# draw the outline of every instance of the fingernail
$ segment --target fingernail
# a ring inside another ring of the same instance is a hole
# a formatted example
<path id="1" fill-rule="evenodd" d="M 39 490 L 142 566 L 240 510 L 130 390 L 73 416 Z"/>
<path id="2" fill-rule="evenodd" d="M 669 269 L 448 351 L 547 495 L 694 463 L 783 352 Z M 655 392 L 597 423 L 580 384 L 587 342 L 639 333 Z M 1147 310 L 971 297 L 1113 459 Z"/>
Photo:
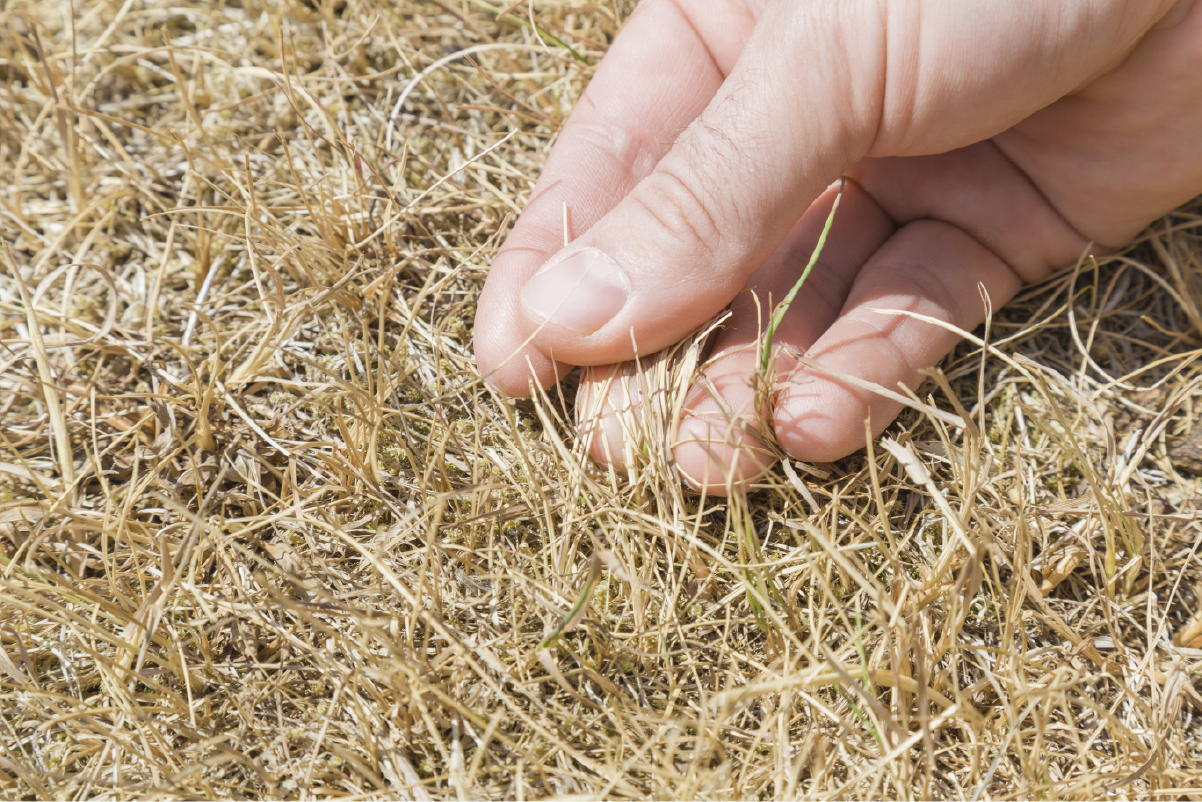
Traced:
<path id="1" fill-rule="evenodd" d="M 628 292 L 626 282 L 617 266 L 597 250 L 586 250 L 575 254 L 557 263 L 532 277 L 522 289 L 522 301 L 528 313 L 536 320 L 549 322 L 585 335 L 593 334 L 617 314 L 625 304 Z"/>

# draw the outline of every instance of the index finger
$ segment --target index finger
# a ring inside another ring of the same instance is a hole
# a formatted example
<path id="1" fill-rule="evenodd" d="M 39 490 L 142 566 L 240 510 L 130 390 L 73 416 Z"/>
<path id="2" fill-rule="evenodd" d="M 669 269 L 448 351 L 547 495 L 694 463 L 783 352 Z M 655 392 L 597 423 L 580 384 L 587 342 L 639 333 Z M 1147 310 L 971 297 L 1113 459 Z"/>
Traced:
<path id="1" fill-rule="evenodd" d="M 542 264 L 564 246 L 564 205 L 570 212 L 571 237 L 582 234 L 609 211 L 654 169 L 680 132 L 703 111 L 734 64 L 756 21 L 748 7 L 737 0 L 651 0 L 640 7 L 619 34 L 560 134 L 527 205 L 493 263 L 479 303 L 475 324 L 475 351 L 480 371 L 494 386 L 511 395 L 527 395 L 532 378 L 540 387 L 553 383 L 570 369 L 528 345 L 518 318 L 520 289 Z"/>

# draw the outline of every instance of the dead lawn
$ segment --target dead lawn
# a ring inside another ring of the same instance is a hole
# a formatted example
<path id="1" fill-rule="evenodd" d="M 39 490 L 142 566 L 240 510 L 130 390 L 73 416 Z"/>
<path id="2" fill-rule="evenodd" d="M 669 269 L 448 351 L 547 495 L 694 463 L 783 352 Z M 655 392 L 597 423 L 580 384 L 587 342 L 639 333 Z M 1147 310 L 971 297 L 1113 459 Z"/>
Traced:
<path id="1" fill-rule="evenodd" d="M 493 251 L 526 199 L 549 145 L 630 5 L 520 4 L 501 20 L 486 0 L 225 0 L 11 0 L 0 14 L 0 237 L 10 250 L 0 267 L 0 785 L 8 798 L 174 797 L 629 798 L 1202 798 L 1200 558 L 1202 349 L 1202 207 L 1186 208 L 1154 226 L 1129 253 L 1058 274 L 997 313 L 986 348 L 965 343 L 918 395 L 937 412 L 908 410 L 882 441 L 836 465 L 788 465 L 748 499 L 700 501 L 669 480 L 663 421 L 652 421 L 646 461 L 619 476 L 586 463 L 566 426 L 573 386 L 533 402 L 500 400 L 481 386 L 471 356 L 473 308 Z M 697 355 L 686 350 L 654 364 L 657 403 L 668 410 Z M 540 647 L 583 598 L 574 628 Z"/>

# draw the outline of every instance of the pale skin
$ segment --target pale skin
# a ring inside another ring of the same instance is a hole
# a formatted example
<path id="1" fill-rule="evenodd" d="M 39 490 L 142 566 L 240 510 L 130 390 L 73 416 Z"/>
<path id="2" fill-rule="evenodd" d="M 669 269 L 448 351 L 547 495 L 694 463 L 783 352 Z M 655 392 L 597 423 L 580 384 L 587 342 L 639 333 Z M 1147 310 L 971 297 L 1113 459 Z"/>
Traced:
<path id="1" fill-rule="evenodd" d="M 912 386 L 958 342 L 946 328 L 877 309 L 909 310 L 972 331 L 986 316 L 982 287 L 996 308 L 1023 287 L 1082 257 L 1120 249 L 1152 221 L 1202 192 L 1202 0 L 646 0 L 626 23 L 561 132 L 528 204 L 494 261 L 476 318 L 476 355 L 481 372 L 494 387 L 513 396 L 551 385 L 575 366 L 596 366 L 583 381 L 578 412 L 594 458 L 619 464 L 628 457 L 613 409 L 627 403 L 631 393 L 606 377 L 624 362 L 672 345 L 728 307 L 732 313 L 710 343 L 705 378 L 694 383 L 672 451 L 684 482 L 721 495 L 753 483 L 779 455 L 761 442 L 759 425 L 773 426 L 777 448 L 800 461 L 832 461 L 865 446 L 865 421 L 879 434 L 901 409 L 897 402 L 799 366 L 793 354 L 804 353 L 832 369 L 885 387 Z M 828 246 L 774 339 L 778 385 L 769 409 L 754 409 L 755 342 L 769 307 L 791 288 L 813 248 L 843 174 L 848 180 Z M 564 247 L 564 205 L 574 239 Z"/>

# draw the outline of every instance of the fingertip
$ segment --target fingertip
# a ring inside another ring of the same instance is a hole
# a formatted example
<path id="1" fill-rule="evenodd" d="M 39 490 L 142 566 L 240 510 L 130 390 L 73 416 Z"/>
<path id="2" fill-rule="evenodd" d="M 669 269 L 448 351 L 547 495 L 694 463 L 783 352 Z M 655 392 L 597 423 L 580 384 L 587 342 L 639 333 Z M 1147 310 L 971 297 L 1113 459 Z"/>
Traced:
<path id="1" fill-rule="evenodd" d="M 585 368 L 576 404 L 578 438 L 586 443 L 589 455 L 600 464 L 619 466 L 627 464 L 629 456 L 642 446 L 642 429 L 639 421 L 641 398 L 635 375 L 630 365 Z"/>
<path id="2" fill-rule="evenodd" d="M 871 397 L 865 392 L 814 374 L 810 369 L 802 368 L 793 375 L 779 394 L 774 412 L 774 431 L 778 444 L 790 457 L 807 462 L 832 462 L 850 455 L 865 445 L 865 421 L 869 421 L 874 437 L 896 416 L 900 408 L 896 403 L 881 396 Z"/>
<path id="3" fill-rule="evenodd" d="M 494 341 L 490 343 L 487 338 L 476 335 L 475 354 L 478 373 L 486 386 L 508 397 L 527 397 L 556 383 L 571 371 L 572 366 L 554 361 L 532 347 L 519 343 L 506 346 L 501 342 Z"/>
<path id="4" fill-rule="evenodd" d="M 694 490 L 711 495 L 724 496 L 742 490 L 765 474 L 775 461 L 775 454 L 739 420 L 733 422 L 720 415 L 693 414 L 683 419 L 679 427 L 673 454 L 677 469 L 684 481 Z"/>
<path id="5" fill-rule="evenodd" d="M 673 455 L 682 478 L 696 490 L 723 496 L 742 490 L 765 474 L 777 459 L 774 450 L 765 444 L 760 434 L 764 416 L 756 406 L 757 393 L 751 378 L 754 374 L 756 359 L 755 350 L 740 347 L 710 361 L 703 378 L 692 387 L 685 402 L 685 412 L 678 429 Z"/>
<path id="6" fill-rule="evenodd" d="M 596 371 L 586 369 L 586 375 L 582 380 L 576 403 L 577 437 L 586 444 L 587 451 L 594 460 L 603 465 L 620 465 L 625 463 L 625 438 L 618 406 L 612 396 L 615 390 L 614 383 L 597 379 Z"/>

